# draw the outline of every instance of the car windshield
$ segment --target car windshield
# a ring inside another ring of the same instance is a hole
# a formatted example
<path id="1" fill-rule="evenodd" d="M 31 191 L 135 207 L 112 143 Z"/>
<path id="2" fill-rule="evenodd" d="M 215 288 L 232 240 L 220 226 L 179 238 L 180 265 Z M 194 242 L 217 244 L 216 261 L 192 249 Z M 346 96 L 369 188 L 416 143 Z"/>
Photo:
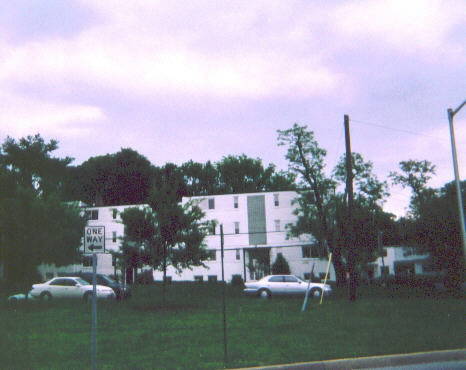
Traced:
<path id="1" fill-rule="evenodd" d="M 89 285 L 89 283 L 83 279 L 79 278 L 76 278 L 76 281 L 81 285 Z"/>

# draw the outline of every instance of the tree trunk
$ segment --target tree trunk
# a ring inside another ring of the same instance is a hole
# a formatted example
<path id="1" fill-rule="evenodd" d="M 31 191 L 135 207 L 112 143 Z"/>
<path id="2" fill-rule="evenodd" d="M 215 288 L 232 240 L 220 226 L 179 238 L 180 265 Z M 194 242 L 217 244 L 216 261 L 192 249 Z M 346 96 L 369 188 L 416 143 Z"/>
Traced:
<path id="1" fill-rule="evenodd" d="M 329 246 L 329 248 L 332 253 L 332 262 L 335 270 L 336 278 L 336 286 L 341 287 L 345 286 L 346 282 L 346 272 L 345 265 L 342 259 L 341 251 L 341 247 L 336 247 L 330 248 Z"/>
<path id="2" fill-rule="evenodd" d="M 162 288 L 163 286 L 162 295 L 162 307 L 165 307 L 166 293 L 166 280 L 167 260 L 167 250 L 166 245 L 164 245 L 163 250 L 163 277 Z"/>

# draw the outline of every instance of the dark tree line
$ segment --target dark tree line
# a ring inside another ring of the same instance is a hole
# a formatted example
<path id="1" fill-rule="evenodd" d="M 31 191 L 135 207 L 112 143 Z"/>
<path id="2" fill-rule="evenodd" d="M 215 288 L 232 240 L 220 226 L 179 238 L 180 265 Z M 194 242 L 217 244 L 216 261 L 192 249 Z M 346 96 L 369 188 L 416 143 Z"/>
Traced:
<path id="1" fill-rule="evenodd" d="M 251 158 L 244 155 L 235 156 L 230 155 L 217 162 L 210 162 L 202 163 L 191 161 L 178 165 L 171 163 L 167 163 L 159 167 L 152 164 L 143 156 L 131 149 L 126 148 L 114 154 L 93 157 L 78 166 L 68 168 L 68 180 L 65 185 L 66 197 L 71 200 L 80 200 L 86 203 L 105 206 L 147 203 L 152 189 L 157 189 L 167 184 L 173 187 L 179 202 L 183 196 L 190 196 L 226 194 L 267 191 L 291 190 L 295 188 L 293 176 L 282 171 L 277 171 L 274 165 L 270 164 L 265 167 L 260 159 Z"/>

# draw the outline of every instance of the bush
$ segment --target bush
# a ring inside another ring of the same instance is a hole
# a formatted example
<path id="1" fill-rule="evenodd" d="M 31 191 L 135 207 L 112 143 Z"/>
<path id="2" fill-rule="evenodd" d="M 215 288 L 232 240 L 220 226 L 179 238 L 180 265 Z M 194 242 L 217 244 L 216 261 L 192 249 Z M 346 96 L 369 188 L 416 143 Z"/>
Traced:
<path id="1" fill-rule="evenodd" d="M 237 286 L 241 287 L 245 284 L 244 283 L 242 276 L 236 274 L 232 276 L 231 283 L 232 286 Z"/>
<path id="2" fill-rule="evenodd" d="M 290 274 L 290 268 L 288 263 L 281 253 L 280 252 L 277 256 L 275 261 L 272 266 L 272 274 L 276 275 L 279 274 Z"/>
<path id="3" fill-rule="evenodd" d="M 136 284 L 142 284 L 146 285 L 147 284 L 151 284 L 154 282 L 152 270 L 145 270 L 138 274 L 136 280 Z"/>

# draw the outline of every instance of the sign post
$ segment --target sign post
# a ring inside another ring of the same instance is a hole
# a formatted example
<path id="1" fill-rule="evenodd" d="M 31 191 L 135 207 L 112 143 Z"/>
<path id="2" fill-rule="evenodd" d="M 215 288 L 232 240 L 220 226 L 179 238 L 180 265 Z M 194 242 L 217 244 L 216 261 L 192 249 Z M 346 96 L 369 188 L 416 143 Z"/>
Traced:
<path id="1" fill-rule="evenodd" d="M 92 252 L 92 264 L 93 272 L 92 283 L 93 287 L 92 294 L 92 307 L 91 330 L 91 367 L 93 370 L 97 369 L 97 307 L 96 284 L 97 258 L 97 253 L 105 253 L 105 226 L 85 226 L 84 237 L 84 253 Z"/>

